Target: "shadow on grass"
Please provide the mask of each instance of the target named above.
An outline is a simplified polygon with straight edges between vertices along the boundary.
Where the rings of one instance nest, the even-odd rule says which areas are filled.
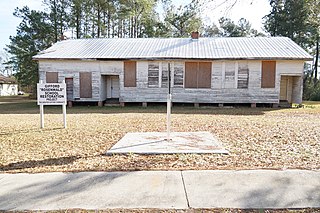
[[[37,160],[21,161],[19,162],[11,163],[7,165],[1,166],[0,164],[0,172],[8,171],[25,169],[39,167],[54,166],[65,165],[73,163],[73,162],[81,157],[78,156],[70,156],[70,157],[50,158],[49,159]]]

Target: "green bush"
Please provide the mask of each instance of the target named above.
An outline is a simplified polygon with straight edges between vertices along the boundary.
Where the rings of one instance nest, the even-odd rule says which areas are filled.
[[[304,79],[303,96],[303,100],[310,101],[320,101],[320,84],[318,79],[316,80],[310,76],[306,75]]]

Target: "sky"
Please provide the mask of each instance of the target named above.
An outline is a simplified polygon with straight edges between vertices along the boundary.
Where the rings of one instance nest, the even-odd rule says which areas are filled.
[[[230,4],[223,4],[222,6],[218,6],[225,0],[205,0],[209,2],[204,8],[202,14],[204,20],[207,24],[216,23],[217,25],[217,20],[222,16],[231,18],[233,21],[237,22],[241,18],[246,18],[251,23],[253,28],[257,29],[258,31],[262,31],[262,17],[270,12],[270,8],[268,0],[237,0],[237,4],[230,10]],[[40,10],[44,10],[42,0],[0,0],[0,52],[2,52],[6,44],[10,44],[9,35],[16,35],[16,28],[19,24],[21,20],[17,18],[12,15],[16,7],[20,8],[26,5],[31,9]],[[177,5],[185,4],[190,2],[190,0],[173,0],[173,3]]]

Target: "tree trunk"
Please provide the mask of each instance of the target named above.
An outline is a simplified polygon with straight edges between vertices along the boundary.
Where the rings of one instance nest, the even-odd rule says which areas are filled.
[[[314,74],[314,83],[316,83],[318,79],[317,80],[318,76],[317,78],[318,72],[318,67],[319,51],[319,38],[317,38],[316,49],[316,57],[315,61]]]
[[[130,29],[131,27],[130,32],[130,36],[128,37],[132,38],[135,36],[133,36],[134,34],[134,19],[132,15],[131,20]]]
[[[108,17],[107,24],[107,37],[110,38],[110,34],[111,24],[111,16],[109,8],[107,12],[108,13],[107,16]]]
[[[100,12],[101,14],[100,5],[98,5],[97,10],[97,37],[99,38],[101,34],[101,15]]]
[[[57,4],[56,0],[53,0],[53,14],[54,30],[54,35],[55,33],[54,37],[55,35],[54,41],[57,42],[58,40],[58,28],[57,13]]]
[[[78,40],[80,38],[81,26],[81,17],[80,16],[81,12],[79,11],[77,11],[76,20],[76,36]]]

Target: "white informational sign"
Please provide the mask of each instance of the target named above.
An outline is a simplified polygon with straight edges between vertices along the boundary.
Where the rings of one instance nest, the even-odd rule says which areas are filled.
[[[62,105],[63,114],[63,118],[64,128],[67,128],[66,113],[66,106],[67,102],[66,91],[66,85],[64,80],[63,83],[42,83],[42,80],[41,82],[37,84],[37,96],[38,104],[40,107],[40,124],[41,128],[44,128],[44,105]]]
[[[38,83],[37,86],[37,95],[38,105],[65,105],[67,104],[66,99],[67,101],[66,92],[66,84],[64,83]]]

